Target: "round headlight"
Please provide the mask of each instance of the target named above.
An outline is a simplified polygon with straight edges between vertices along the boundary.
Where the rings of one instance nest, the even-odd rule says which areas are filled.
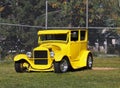
[[[33,55],[32,54],[31,52],[27,52],[26,54],[29,58]]]
[[[50,51],[50,57],[53,58],[54,56],[55,55],[53,51]]]

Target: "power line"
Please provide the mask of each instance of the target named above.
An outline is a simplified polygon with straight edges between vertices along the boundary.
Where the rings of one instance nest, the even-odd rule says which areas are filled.
[[[36,28],[45,29],[47,28],[43,26],[38,26],[28,25],[16,24],[4,23],[0,23],[0,25],[12,26],[21,27],[25,27]],[[49,29],[86,29],[86,27],[47,27]],[[87,27],[89,29],[106,29],[104,28],[111,29],[115,29],[120,30],[120,27]]]
[[[28,25],[16,24],[4,23],[0,23],[0,25],[4,25],[11,26],[24,27],[37,28],[45,28],[41,26],[36,26]]]
[[[84,27],[48,27],[48,29],[96,29],[94,30],[99,29],[106,29],[104,28],[111,29],[115,29],[120,30],[120,27],[86,27],[88,28]]]

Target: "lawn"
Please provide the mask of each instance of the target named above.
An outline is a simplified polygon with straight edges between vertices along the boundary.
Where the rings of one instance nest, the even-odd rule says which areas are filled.
[[[97,67],[101,68],[102,67],[113,68],[117,68],[119,69],[107,70],[84,70],[69,72],[61,74],[57,74],[53,72],[40,72],[22,73],[16,73],[14,69],[14,63],[12,61],[8,61],[0,62],[0,88],[120,88],[120,58],[96,58],[95,60],[94,58],[94,63],[93,67]]]

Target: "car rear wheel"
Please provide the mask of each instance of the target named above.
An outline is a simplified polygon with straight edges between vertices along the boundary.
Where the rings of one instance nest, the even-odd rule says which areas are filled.
[[[54,69],[55,73],[64,73],[68,71],[69,67],[69,63],[67,59],[63,58],[62,61],[58,62],[54,62]]]
[[[27,72],[29,67],[29,64],[25,61],[18,61],[20,62],[15,62],[15,71],[18,72]]]
[[[91,54],[88,54],[87,61],[87,69],[92,69],[93,63],[93,58]]]

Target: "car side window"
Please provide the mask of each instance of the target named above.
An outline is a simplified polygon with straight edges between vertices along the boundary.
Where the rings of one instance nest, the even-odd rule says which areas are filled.
[[[77,41],[78,39],[78,31],[71,31],[71,41]]]
[[[80,34],[80,38],[81,42],[83,40],[85,40],[86,31],[81,31]]]

